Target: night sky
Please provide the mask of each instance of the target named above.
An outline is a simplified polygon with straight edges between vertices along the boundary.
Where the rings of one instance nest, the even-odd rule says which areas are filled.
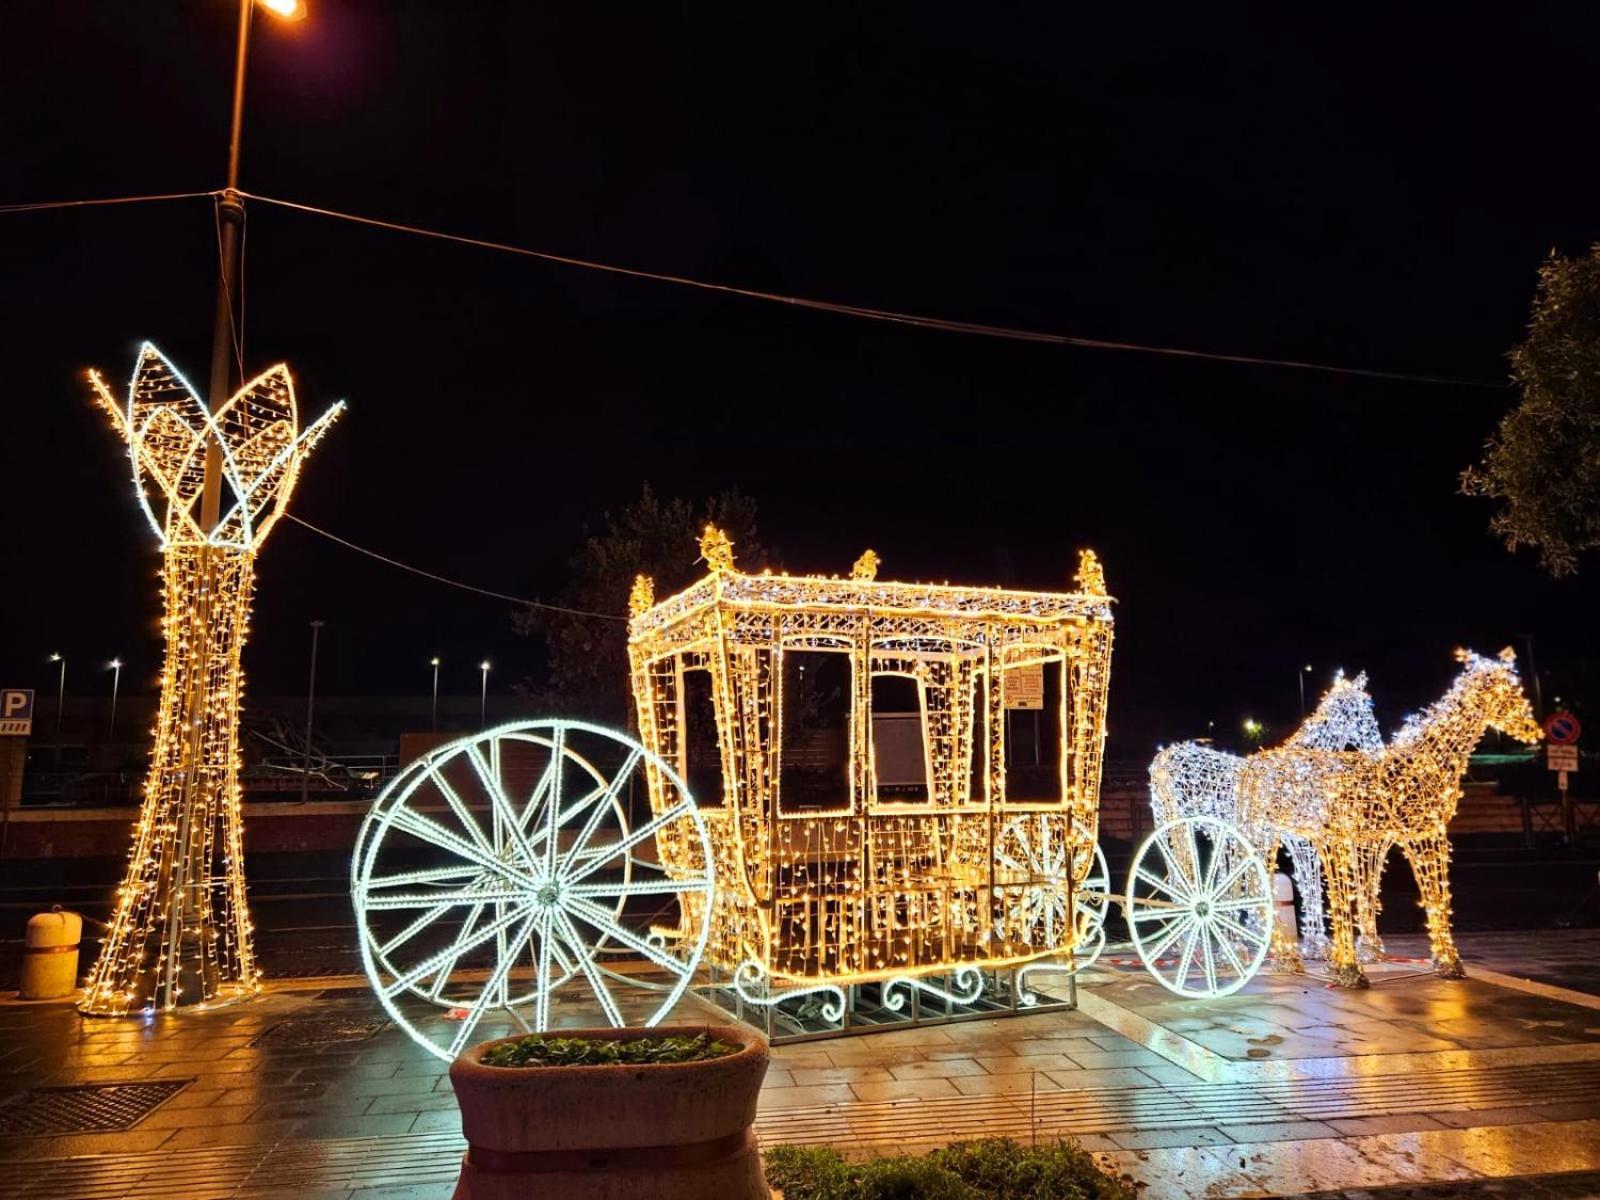
[[[652,270],[828,300],[1109,339],[1502,383],[1542,256],[1600,240],[1599,17],[1590,6],[1358,8],[1138,6],[1111,18],[1086,6],[817,8],[311,0],[308,21],[255,28],[244,154],[245,190]],[[345,397],[351,410],[306,468],[295,511],[363,545],[494,590],[551,596],[582,531],[642,488],[696,498],[734,485],[759,499],[761,535],[790,570],[842,571],[870,544],[892,578],[1068,587],[1077,546],[1095,546],[1120,603],[1113,673],[1112,753],[1138,757],[1155,741],[1297,716],[1297,667],[1369,669],[1386,727],[1445,687],[1457,643],[1488,651],[1533,633],[1549,698],[1600,694],[1600,562],[1559,583],[1488,536],[1489,505],[1456,495],[1456,480],[1513,396],[1509,389],[1411,383],[1028,344],[911,329],[601,275],[253,205],[246,245],[246,360],[252,371],[289,360],[305,411]],[[100,663],[120,653],[132,690],[152,688],[158,664],[156,552],[135,508],[121,447],[87,397],[85,366],[125,379],[139,340],[154,339],[195,379],[205,379],[218,256],[207,199],[84,211],[0,215],[4,517],[0,685],[53,687],[49,651],[69,654],[69,692],[108,689]],[[222,184],[234,25],[227,0],[118,4],[65,0],[8,11],[0,52],[0,203],[207,189]],[[325,618],[320,689],[338,693],[425,692],[430,654],[445,656],[445,690],[476,691],[476,661],[492,656],[497,691],[538,662],[538,649],[511,632],[508,606],[410,578],[282,524],[265,549],[248,670],[257,693],[302,689],[308,619]]]

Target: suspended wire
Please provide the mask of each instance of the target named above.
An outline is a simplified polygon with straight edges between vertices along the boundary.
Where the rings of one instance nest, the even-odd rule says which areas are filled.
[[[510,595],[464,583],[405,563],[356,544],[311,523],[291,512],[284,512],[284,517],[308,530],[344,547],[393,567],[439,583],[484,596],[533,608],[592,619],[625,622],[627,618],[617,615],[566,607]]]
[[[1506,383],[1427,374],[1349,367],[1306,361],[1224,353],[1086,337],[955,320],[769,292],[569,256],[250,193],[240,193],[260,203],[375,228],[440,240],[577,268],[830,313],[938,331],[1045,344],[1118,351],[1255,366],[1264,366],[1385,380],[1502,390]]]
[[[197,191],[190,192],[73,200],[0,205],[0,214],[61,209],[96,207],[207,197],[212,197],[221,194],[215,191]]]
[[[1262,366],[1382,380],[1499,390],[1509,386],[1503,382],[1431,374],[1352,367],[1308,361],[1206,351],[1048,332],[970,322],[769,292],[672,274],[627,267],[335,210],[241,191],[240,196],[273,206],[376,228],[465,245],[613,275],[675,285],[810,310],[937,331],[1078,348],[1108,350],[1241,365]],[[218,196],[220,191],[191,192],[1,205],[0,214],[127,204]]]

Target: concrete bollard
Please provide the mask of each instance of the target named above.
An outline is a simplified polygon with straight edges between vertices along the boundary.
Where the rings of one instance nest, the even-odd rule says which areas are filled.
[[[58,907],[49,912],[37,914],[27,924],[19,996],[25,1000],[43,1000],[69,997],[76,989],[83,918],[77,913],[62,910]]]

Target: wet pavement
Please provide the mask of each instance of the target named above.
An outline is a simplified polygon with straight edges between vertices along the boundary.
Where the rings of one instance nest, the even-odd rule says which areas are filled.
[[[779,1046],[761,1100],[758,1128],[764,1142],[825,1142],[861,1154],[930,1146],[963,1136],[1076,1137],[1114,1168],[1147,1183],[1146,1196],[1600,1197],[1600,996],[1561,988],[1562,981],[1589,985],[1600,932],[1463,936],[1471,980],[1451,984],[1417,972],[1414,940],[1390,939],[1398,961],[1374,970],[1371,990],[1346,992],[1306,977],[1263,977],[1225,1000],[1175,1001],[1134,969],[1096,970],[1083,986],[1080,1009]],[[0,1102],[33,1089],[89,1084],[179,1084],[124,1132],[0,1134],[0,1196],[34,1200],[298,1196],[319,1200],[442,1200],[449,1195],[463,1143],[444,1065],[390,1025],[359,979],[281,982],[258,1000],[210,1012],[126,1020],[82,1019],[66,1004],[0,1004]],[[711,1015],[693,999],[679,1010],[689,1020]],[[591,1019],[575,1009],[560,1014],[571,1025]]]

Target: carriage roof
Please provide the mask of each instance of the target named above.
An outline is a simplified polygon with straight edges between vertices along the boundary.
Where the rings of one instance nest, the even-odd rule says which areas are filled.
[[[871,550],[863,554],[848,577],[739,572],[733,568],[730,546],[701,539],[711,569],[708,575],[676,594],[655,603],[649,579],[642,576],[636,582],[631,603],[630,637],[637,641],[663,631],[710,608],[747,611],[848,612],[892,616],[936,618],[950,623],[978,625],[1013,622],[1029,624],[1080,624],[1090,621],[1110,623],[1112,598],[1106,592],[1100,565],[1092,551],[1081,551],[1076,592],[1027,591],[965,585],[878,581],[876,577],[877,557]]]

